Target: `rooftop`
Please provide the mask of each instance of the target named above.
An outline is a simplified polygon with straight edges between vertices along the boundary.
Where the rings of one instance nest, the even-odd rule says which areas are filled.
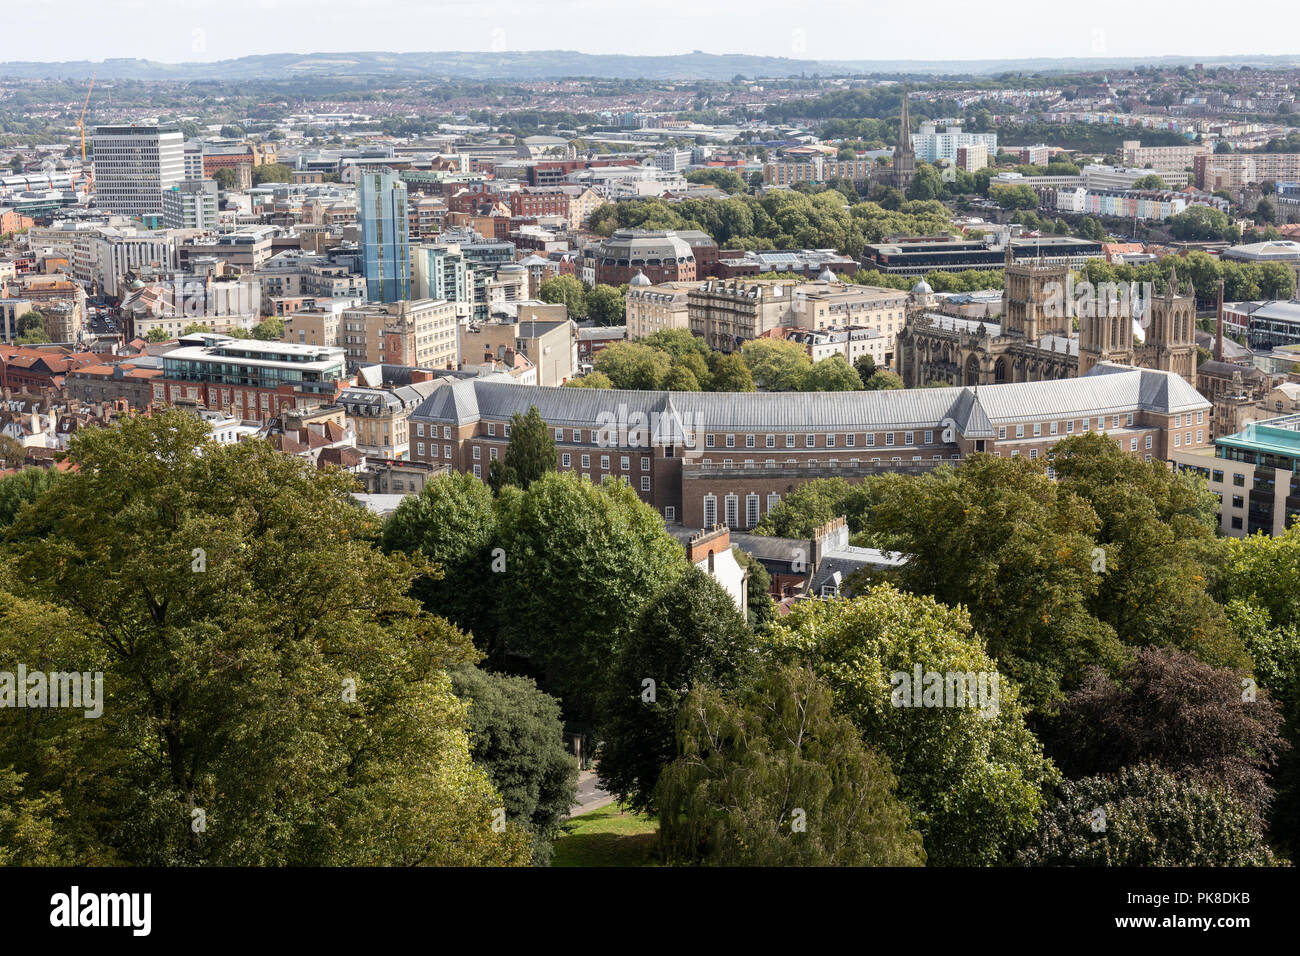
[[[1293,414],[1271,419],[1250,423],[1241,431],[1221,438],[1217,442],[1233,447],[1273,454],[1282,454],[1300,457],[1300,414]]]

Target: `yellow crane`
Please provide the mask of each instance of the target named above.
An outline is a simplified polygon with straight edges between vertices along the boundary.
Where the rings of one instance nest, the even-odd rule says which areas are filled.
[[[76,123],[80,133],[81,149],[81,157],[84,171],[86,162],[86,145],[84,119],[88,106],[97,73],[92,73],[92,78],[81,113]],[[89,182],[93,184],[93,171],[88,172]]]

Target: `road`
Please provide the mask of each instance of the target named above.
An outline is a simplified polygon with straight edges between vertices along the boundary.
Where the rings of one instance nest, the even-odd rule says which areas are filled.
[[[594,772],[584,771],[580,773],[575,803],[569,815],[571,817],[602,807],[614,802],[615,798],[600,787],[598,779]]]

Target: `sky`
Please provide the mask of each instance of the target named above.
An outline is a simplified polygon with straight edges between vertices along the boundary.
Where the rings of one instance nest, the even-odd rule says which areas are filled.
[[[126,56],[168,62],[214,61],[254,54],[294,52],[576,50],[581,52],[662,55],[692,52],[747,53],[808,59],[982,59],[1044,57],[1128,57],[1296,54],[1300,7],[1292,0],[1254,0],[1241,4],[1242,16],[1226,16],[1227,6],[1162,0],[1091,0],[1068,4],[1053,0],[881,2],[877,0],[696,0],[672,4],[659,0],[217,0],[5,0],[5,41],[0,60],[97,60]]]

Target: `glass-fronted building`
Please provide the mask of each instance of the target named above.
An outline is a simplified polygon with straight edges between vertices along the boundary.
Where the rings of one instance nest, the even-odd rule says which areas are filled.
[[[394,302],[410,299],[410,257],[406,186],[392,170],[375,171],[360,174],[358,185],[358,220],[361,230],[364,274],[369,302]]]
[[[1220,500],[1220,527],[1224,534],[1241,537],[1256,533],[1280,535],[1300,518],[1300,415],[1292,414],[1249,424],[1239,432],[1216,439],[1214,449],[1174,454],[1175,465],[1181,470],[1195,472],[1206,479],[1210,489]]]

